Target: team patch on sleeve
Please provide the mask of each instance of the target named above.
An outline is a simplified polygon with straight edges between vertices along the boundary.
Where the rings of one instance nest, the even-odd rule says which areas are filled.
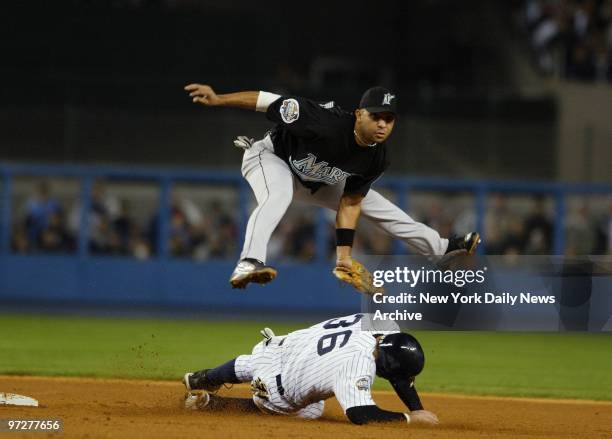
[[[280,108],[280,114],[282,119],[285,123],[289,124],[295,121],[299,118],[299,104],[297,100],[291,98],[291,99],[284,99]]]
[[[369,390],[370,386],[370,381],[368,377],[363,377],[359,379],[358,379],[355,384],[358,390],[362,390],[365,391]]]

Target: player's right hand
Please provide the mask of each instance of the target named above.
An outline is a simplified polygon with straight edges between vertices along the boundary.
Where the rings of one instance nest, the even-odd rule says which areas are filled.
[[[200,103],[207,106],[216,106],[221,104],[221,100],[219,97],[209,85],[194,83],[187,85],[184,89],[189,92],[189,95],[194,103]]]
[[[439,424],[438,417],[432,412],[425,410],[417,410],[409,412],[410,419],[410,423],[419,423],[424,424],[435,425]]]
[[[342,268],[350,270],[352,268],[353,264],[353,260],[351,256],[349,255],[340,255],[340,253],[337,257],[336,262],[336,268]]]

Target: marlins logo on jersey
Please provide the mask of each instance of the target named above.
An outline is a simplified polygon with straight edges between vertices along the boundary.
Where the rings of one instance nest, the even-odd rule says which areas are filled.
[[[320,182],[330,185],[334,185],[344,180],[352,174],[335,167],[328,166],[328,162],[323,161],[317,162],[317,157],[310,152],[306,158],[299,160],[293,160],[289,156],[289,162],[293,170],[302,180]]]

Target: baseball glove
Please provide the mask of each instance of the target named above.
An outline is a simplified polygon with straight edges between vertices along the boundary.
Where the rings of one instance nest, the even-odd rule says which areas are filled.
[[[359,262],[353,258],[351,268],[341,267],[336,267],[333,271],[333,273],[338,279],[351,285],[360,292],[369,295],[373,295],[377,293],[384,294],[384,289],[381,287],[375,287],[373,284],[373,277],[369,270]]]

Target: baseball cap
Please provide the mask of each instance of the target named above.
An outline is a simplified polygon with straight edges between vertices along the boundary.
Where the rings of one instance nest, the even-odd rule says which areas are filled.
[[[397,113],[396,106],[396,95],[386,88],[379,86],[375,86],[365,91],[360,101],[359,108],[363,108],[372,113],[387,112],[393,113],[395,115]]]

